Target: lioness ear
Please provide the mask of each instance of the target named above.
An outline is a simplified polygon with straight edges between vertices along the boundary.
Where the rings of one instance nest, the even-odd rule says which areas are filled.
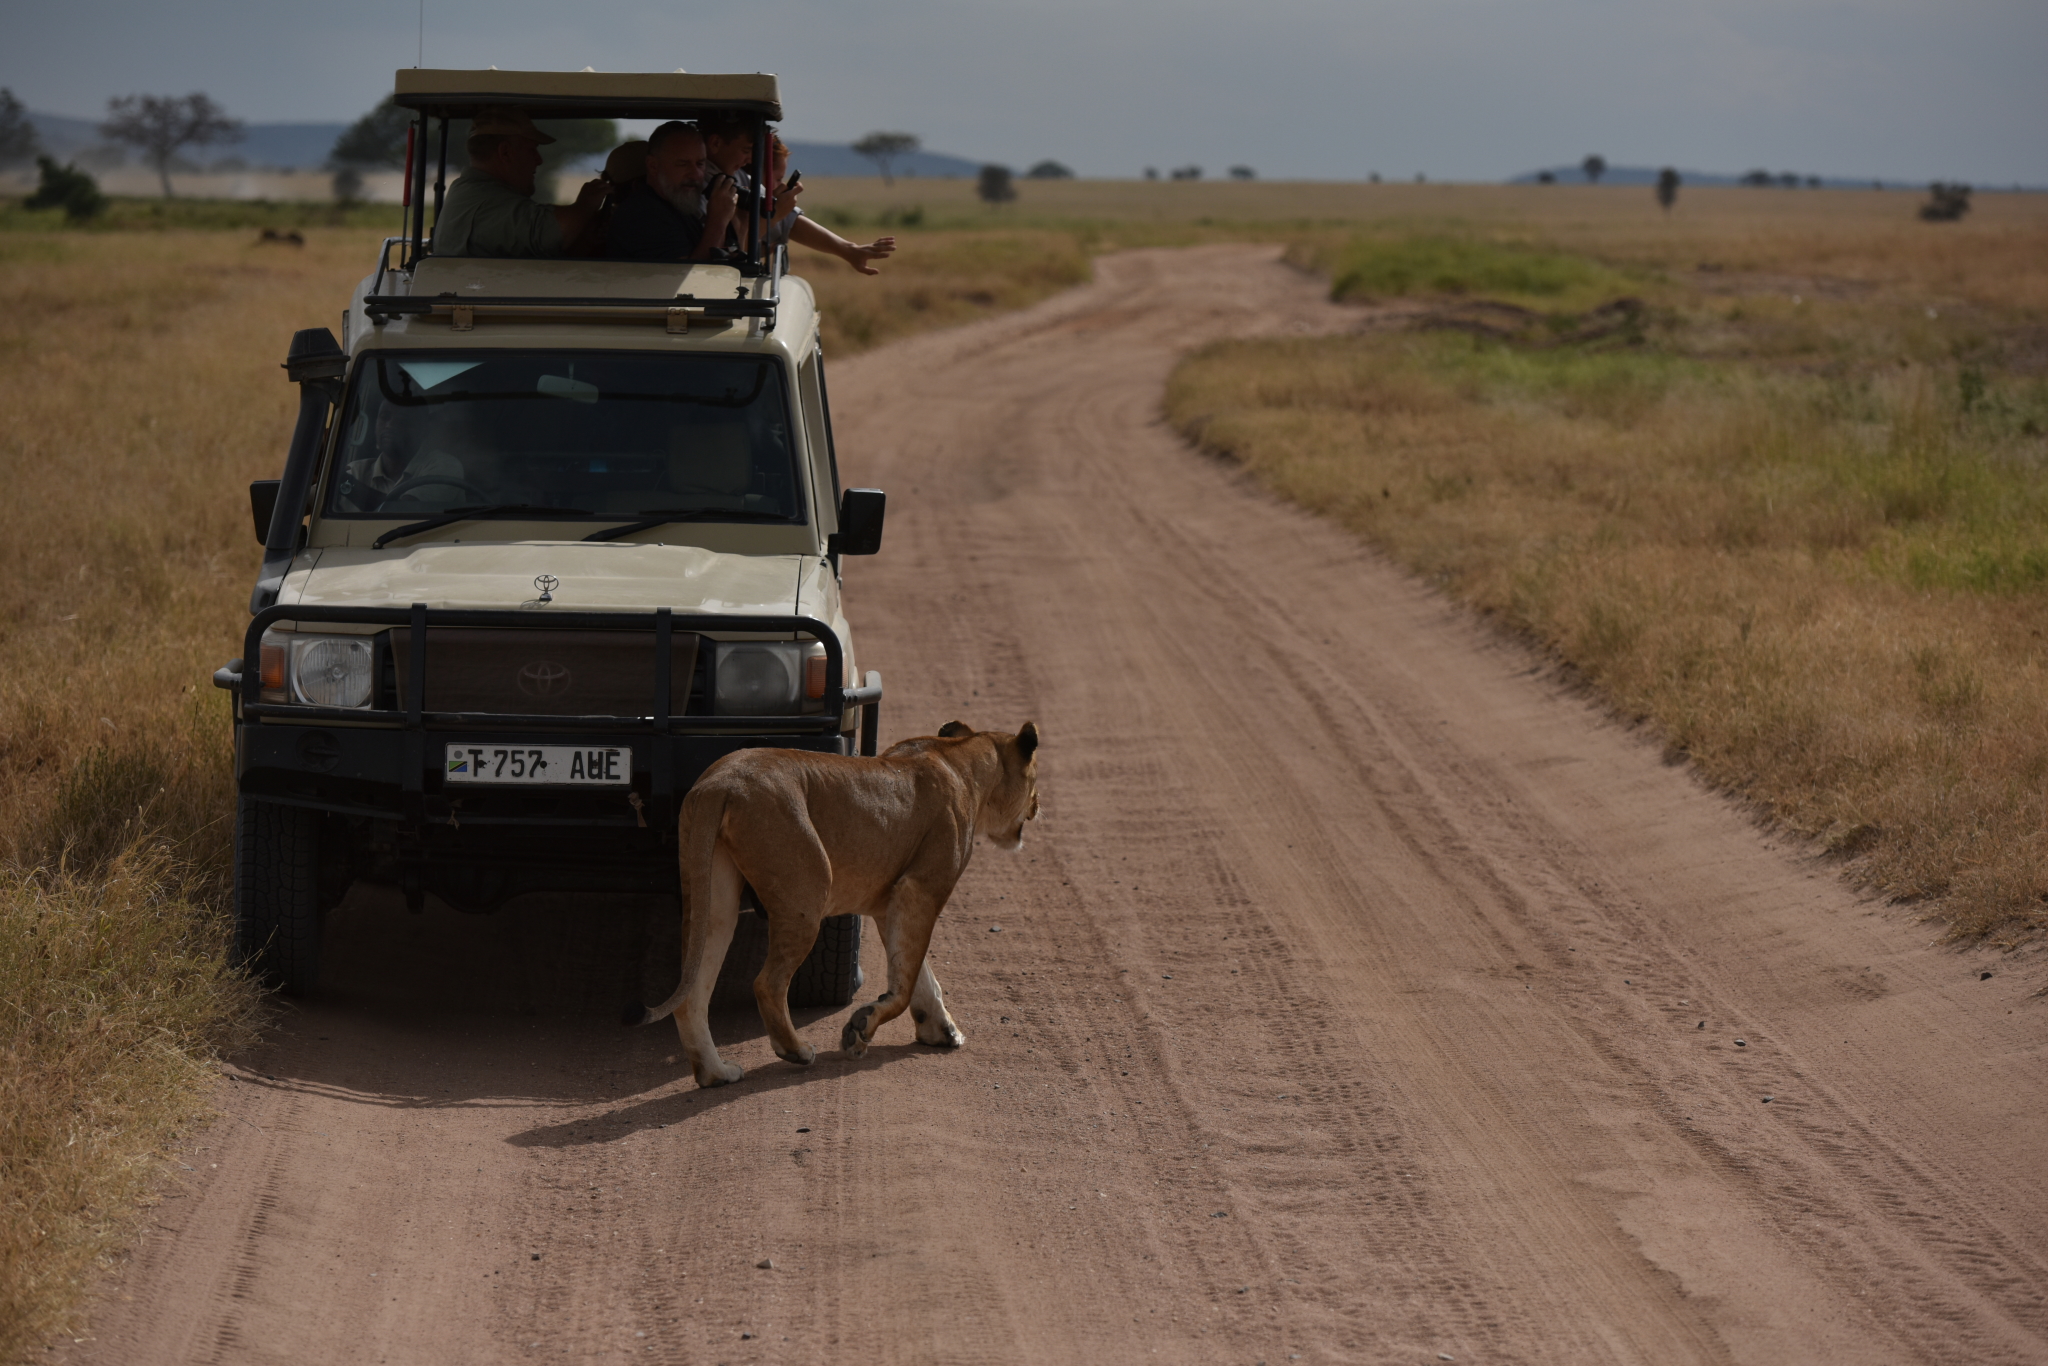
[[[938,736],[942,738],[955,738],[960,736],[973,734],[972,728],[960,721],[954,720],[946,723],[939,729]]]
[[[1039,744],[1040,738],[1035,721],[1027,721],[1017,735],[1017,745],[1020,758],[1028,763]]]

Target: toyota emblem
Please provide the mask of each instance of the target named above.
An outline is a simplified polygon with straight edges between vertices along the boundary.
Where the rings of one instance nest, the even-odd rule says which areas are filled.
[[[538,601],[544,603],[551,602],[553,591],[559,586],[560,582],[558,578],[550,574],[543,574],[536,577],[533,582],[540,595]]]
[[[516,673],[516,684],[521,692],[538,699],[550,699],[563,696],[570,690],[572,679],[571,670],[556,662],[547,660],[536,660],[523,665]]]

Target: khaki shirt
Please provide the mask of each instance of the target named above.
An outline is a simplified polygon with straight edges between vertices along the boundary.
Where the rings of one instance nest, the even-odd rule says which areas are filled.
[[[552,208],[539,204],[472,166],[450,186],[432,234],[433,254],[455,257],[529,258],[560,256],[564,248],[563,233]]]

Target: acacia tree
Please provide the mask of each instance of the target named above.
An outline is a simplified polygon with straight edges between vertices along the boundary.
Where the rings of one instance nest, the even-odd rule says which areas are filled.
[[[874,162],[878,167],[886,185],[893,185],[892,167],[895,159],[918,151],[922,143],[917,135],[903,132],[876,131],[868,134],[852,145],[852,149],[859,155]]]
[[[1597,184],[1608,167],[1604,157],[1598,154],[1590,154],[1581,162],[1581,169],[1588,182]]]
[[[414,117],[411,111],[397,107],[394,96],[387,96],[342,133],[329,153],[329,160],[335,167],[393,169],[403,167],[407,130]]]
[[[1661,207],[1668,213],[1674,205],[1681,182],[1680,174],[1673,167],[1665,167],[1659,173],[1656,184],[1656,197]]]
[[[10,89],[0,88],[0,170],[12,169],[32,161],[39,149],[36,131],[23,106]]]
[[[100,127],[101,136],[136,147],[158,171],[166,198],[174,196],[169,173],[171,161],[183,147],[240,141],[243,135],[243,123],[230,117],[204,93],[195,92],[184,97],[133,95],[109,100],[108,118]]]

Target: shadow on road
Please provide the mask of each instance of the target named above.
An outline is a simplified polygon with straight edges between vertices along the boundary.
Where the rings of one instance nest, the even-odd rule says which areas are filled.
[[[527,1147],[599,1142],[639,1128],[678,1123],[717,1107],[719,1095],[790,1086],[843,1067],[873,1067],[924,1049],[878,1047],[856,1064],[836,1056],[838,1034],[848,1009],[793,1011],[798,1026],[822,1055],[812,1069],[798,1069],[743,1046],[765,1037],[749,986],[766,950],[761,918],[744,914],[714,997],[711,1025],[720,1049],[741,1049],[750,1075],[725,1091],[697,1091],[670,1023],[627,1029],[618,1022],[625,1001],[661,1001],[673,990],[680,971],[680,908],[672,897],[534,895],[515,900],[493,915],[465,916],[430,897],[422,913],[409,914],[395,890],[358,885],[328,919],[320,992],[304,1000],[279,1000],[277,1021],[264,1043],[233,1060],[236,1083],[404,1109],[607,1109],[603,1115],[532,1126],[506,1138]]]

